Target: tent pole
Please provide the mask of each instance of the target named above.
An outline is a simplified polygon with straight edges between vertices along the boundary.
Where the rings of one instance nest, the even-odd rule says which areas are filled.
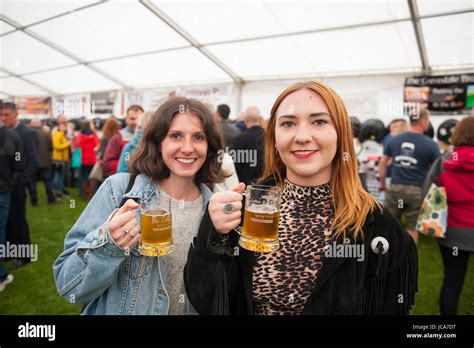
[[[242,83],[240,84],[236,84],[237,90],[237,98],[236,113],[236,118],[240,115],[242,108],[242,89],[243,85]]]
[[[422,73],[428,76],[431,72],[431,68],[429,65],[426,48],[424,37],[422,30],[418,8],[417,4],[417,0],[408,0],[408,5],[410,10],[411,20],[414,27],[415,34],[420,56],[421,61],[422,65]]]

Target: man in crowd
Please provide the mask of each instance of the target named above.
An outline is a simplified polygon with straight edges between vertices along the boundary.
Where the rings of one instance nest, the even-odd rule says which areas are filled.
[[[58,125],[52,131],[52,141],[53,149],[52,156],[54,172],[53,177],[53,192],[55,196],[63,197],[69,194],[65,187],[66,180],[69,167],[70,151],[71,151],[70,146],[71,141],[69,140],[74,138],[73,130],[67,126],[67,120],[65,116],[61,115],[58,119]],[[72,133],[70,137],[67,135],[69,130]]]
[[[380,187],[380,191],[386,191],[386,174],[387,164],[392,158],[393,167],[391,185],[386,194],[385,205],[390,212],[395,218],[400,219],[402,213],[405,213],[406,223],[406,228],[417,244],[418,240],[418,233],[415,229],[416,223],[423,198],[421,193],[424,181],[432,163],[440,156],[440,152],[435,142],[423,134],[429,128],[429,111],[423,107],[419,113],[410,116],[410,126],[409,131],[393,137],[384,149],[384,155],[379,164]]]
[[[7,240],[12,244],[21,245],[30,245],[29,227],[26,218],[26,187],[29,182],[33,181],[39,164],[39,146],[37,133],[32,129],[19,122],[16,104],[7,102],[0,106],[0,119],[6,127],[14,131],[18,134],[21,141],[24,152],[22,160],[25,164],[24,168],[17,178],[15,187],[11,193],[10,207],[6,231]],[[30,257],[26,256],[18,259],[11,265],[10,269],[14,270],[30,262]]]
[[[389,142],[396,136],[407,131],[408,127],[406,120],[399,118],[400,119],[395,119],[391,121],[388,127],[389,131],[389,135],[388,133],[384,138],[382,142],[383,146],[383,148],[386,148]],[[392,174],[392,168],[393,170],[392,164],[390,161],[388,164],[387,162],[386,181],[386,185],[389,186]]]
[[[219,122],[226,146],[233,149],[236,137],[240,134],[240,130],[230,124],[228,119],[230,114],[230,110],[229,106],[225,104],[220,104],[217,108],[215,115],[216,120]]]
[[[52,176],[52,152],[53,148],[51,135],[43,130],[41,121],[38,119],[33,119],[29,126],[37,132],[39,143],[39,167],[36,173],[34,180],[28,183],[31,204],[35,207],[38,203],[37,190],[37,180],[42,180],[44,184],[47,197],[48,204],[55,204],[55,197],[53,193]]]
[[[254,106],[250,106],[245,113],[244,120],[246,128],[235,140],[234,150],[237,152],[237,158],[235,158],[235,166],[238,178],[242,182],[248,185],[261,176],[263,170],[264,140],[264,130],[260,125],[260,110]]]
[[[17,133],[5,127],[2,116],[0,118],[0,245],[5,245],[6,241],[6,228],[10,207],[11,193],[14,189],[16,181],[22,170],[23,163],[22,160],[23,156],[22,151],[21,140]],[[13,281],[13,275],[9,274],[3,265],[2,258],[8,255],[0,255],[0,292],[4,291],[7,285]],[[2,107],[0,100],[0,110]]]
[[[126,124],[126,127],[113,136],[107,145],[103,158],[103,168],[104,176],[107,177],[112,175],[116,173],[118,164],[122,150],[125,144],[127,144],[133,137],[138,120],[138,116],[144,112],[143,108],[138,105],[131,105],[127,110],[127,115],[125,120]]]
[[[398,118],[400,119],[395,119],[391,121],[388,127],[389,129],[389,134],[387,134],[384,138],[382,142],[382,143],[385,148],[388,144],[395,136],[407,131],[407,123],[404,119]]]
[[[65,134],[68,141],[72,142],[75,136],[74,131],[74,129],[70,127],[68,127],[68,120],[66,116],[64,115],[59,115],[57,121],[58,125],[54,127],[51,131],[52,135],[61,125],[65,130]]]

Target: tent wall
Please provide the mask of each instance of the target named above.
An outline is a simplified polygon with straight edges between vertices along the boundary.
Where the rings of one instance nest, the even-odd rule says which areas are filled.
[[[348,110],[349,116],[356,116],[362,121],[371,118],[379,118],[387,125],[393,118],[403,118],[407,119],[403,114],[403,88],[406,75],[374,75],[372,76],[365,76],[322,78],[320,79],[332,87],[342,98]],[[311,78],[303,78],[305,79],[246,83],[242,88],[242,110],[251,105],[255,105],[259,107],[263,117],[268,119],[273,104],[279,94],[290,84],[297,81],[305,81]],[[444,120],[451,118],[459,120],[466,116],[460,115],[433,115],[430,119],[435,131]],[[235,113],[231,113],[231,118],[235,117]]]

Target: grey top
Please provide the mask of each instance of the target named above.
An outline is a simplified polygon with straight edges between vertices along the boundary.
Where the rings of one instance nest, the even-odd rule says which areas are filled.
[[[186,314],[186,304],[188,300],[185,291],[183,274],[189,248],[193,238],[197,233],[204,211],[203,195],[201,194],[195,201],[180,201],[170,197],[160,186],[157,186],[158,193],[160,198],[160,203],[167,203],[171,199],[172,228],[174,249],[172,253],[164,257],[164,263],[166,267],[168,279],[168,286],[167,290],[170,300],[169,315],[179,315]]]
[[[463,251],[474,252],[474,229],[470,228],[456,227],[447,226],[446,238],[439,238],[438,242],[446,247],[451,248],[456,248]]]

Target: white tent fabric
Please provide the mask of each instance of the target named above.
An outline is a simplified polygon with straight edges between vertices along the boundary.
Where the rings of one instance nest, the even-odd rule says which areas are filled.
[[[224,2],[180,1],[166,2],[146,0],[112,1],[0,0],[0,97],[62,95],[122,89],[126,90],[168,86],[232,82],[240,88],[252,82],[287,79],[297,77],[311,77],[401,73],[409,74],[474,70],[474,0],[399,0],[343,1],[325,0],[292,2],[270,1],[266,2],[244,1]]]
[[[376,118],[380,119],[387,125],[392,119],[399,118],[408,119],[404,113],[403,88],[405,75],[399,74],[386,75],[382,74],[381,75],[359,76],[354,76],[349,78],[344,76],[338,77],[326,77],[321,79],[337,91],[342,97],[350,116],[356,116],[362,121],[372,118]],[[250,105],[257,105],[261,110],[262,116],[268,120],[271,108],[277,96],[291,83],[298,80],[280,80],[278,81],[258,81],[246,83],[242,89],[242,97],[241,104],[244,109]],[[429,118],[435,130],[436,130],[441,123],[448,119],[454,119],[461,120],[466,115],[437,115]],[[232,107],[236,104],[228,104]]]

